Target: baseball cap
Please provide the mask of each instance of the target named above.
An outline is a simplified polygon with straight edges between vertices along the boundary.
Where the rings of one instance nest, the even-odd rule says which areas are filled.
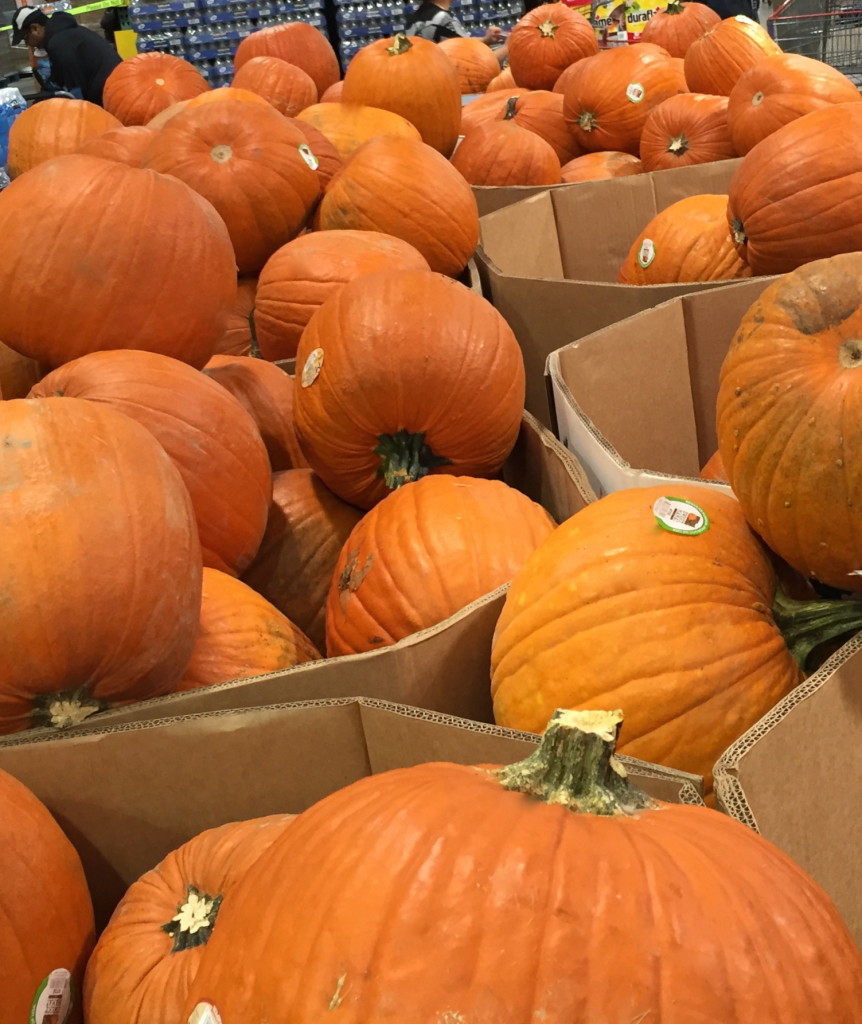
[[[12,37],[12,45],[16,45],[24,40],[28,28],[34,16],[41,13],[40,8],[25,6],[16,11],[12,21],[13,36]]]

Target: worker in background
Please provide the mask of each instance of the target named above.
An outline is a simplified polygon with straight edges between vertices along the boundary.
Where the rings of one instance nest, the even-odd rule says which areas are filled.
[[[407,34],[430,40],[435,43],[449,38],[470,36],[469,32],[455,15],[449,11],[452,0],[425,0],[407,22],[406,29]],[[491,26],[481,41],[493,48],[494,55],[502,65],[507,57],[507,45],[500,46],[504,41],[504,33],[498,26]]]
[[[73,16],[64,12],[55,13],[49,17],[38,7],[22,7],[15,13],[12,24],[13,33],[12,44],[16,45],[23,41],[30,47],[45,49],[51,66],[50,80],[57,87],[70,91],[78,90],[83,99],[101,105],[104,84],[111,72],[121,61],[116,49],[96,33],[79,25]]]

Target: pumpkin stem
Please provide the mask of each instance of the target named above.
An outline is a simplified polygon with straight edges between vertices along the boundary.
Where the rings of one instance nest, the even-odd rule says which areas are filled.
[[[578,116],[577,121],[578,126],[584,131],[589,132],[593,130],[597,125],[597,120],[595,116],[592,112],[584,111]]]
[[[381,464],[376,475],[383,478],[390,489],[395,489],[406,483],[415,481],[425,476],[434,468],[451,464],[451,460],[437,455],[425,443],[425,432],[411,433],[402,429],[395,434],[382,434],[378,436],[378,444],[373,451],[379,456]]]
[[[799,601],[788,597],[779,584],[776,589],[773,605],[774,619],[796,661],[804,671],[814,671],[818,666],[811,666],[811,654],[822,644],[862,630],[862,601],[834,599],[814,601]]]
[[[748,239],[743,226],[742,222],[737,219],[733,219],[731,226],[731,231],[734,243],[738,245],[743,245],[747,244]]]
[[[544,22],[537,26],[541,37],[546,38],[555,38],[557,29],[558,26],[548,17]]]
[[[546,803],[558,803],[575,812],[609,816],[635,816],[639,810],[657,808],[656,802],[629,781],[624,767],[615,755],[615,743],[624,717],[621,711],[591,711],[557,710],[552,717],[536,750],[523,761],[492,772],[505,789],[513,790]]]
[[[667,149],[667,151],[681,156],[687,152],[689,148],[689,142],[687,138],[683,133],[670,140]]]
[[[256,333],[256,329],[254,317],[254,309],[253,307],[248,316],[248,321],[250,332],[250,353],[253,358],[262,358]]]
[[[504,116],[504,120],[508,120],[514,118],[517,112],[517,102],[519,97],[513,96],[507,100],[505,115]]]
[[[673,15],[684,14],[684,8],[682,2],[679,0],[671,0],[664,12]]]
[[[176,914],[171,921],[161,926],[162,930],[173,938],[172,954],[206,945],[211,936],[223,898],[221,894],[215,897],[203,893],[190,884],[187,890],[186,900],[178,905]]]
[[[88,687],[83,686],[63,691],[55,691],[36,695],[33,699],[32,723],[34,727],[47,727],[63,729],[78,725],[97,712],[106,710],[109,706],[105,702],[93,697]]]
[[[414,46],[410,41],[406,33],[403,32],[395,34],[392,45],[386,48],[386,52],[391,56],[397,56],[405,53]]]

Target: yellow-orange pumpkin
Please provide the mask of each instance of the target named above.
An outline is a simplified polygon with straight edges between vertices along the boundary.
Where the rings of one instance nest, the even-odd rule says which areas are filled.
[[[382,135],[389,135],[421,141],[421,134],[409,121],[397,114],[387,110],[343,102],[314,104],[301,112],[297,119],[313,126],[333,144],[342,160],[346,162],[364,142]]]
[[[641,160],[632,154],[615,151],[604,151],[596,153],[589,153],[568,162],[561,168],[561,180],[566,183],[571,183],[625,176],[642,173],[644,169]]]

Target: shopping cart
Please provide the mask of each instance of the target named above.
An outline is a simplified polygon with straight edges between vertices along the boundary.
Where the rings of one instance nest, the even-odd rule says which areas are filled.
[[[784,51],[814,58],[827,63],[848,76],[858,85],[862,85],[862,0],[785,0],[768,19],[769,33]]]

